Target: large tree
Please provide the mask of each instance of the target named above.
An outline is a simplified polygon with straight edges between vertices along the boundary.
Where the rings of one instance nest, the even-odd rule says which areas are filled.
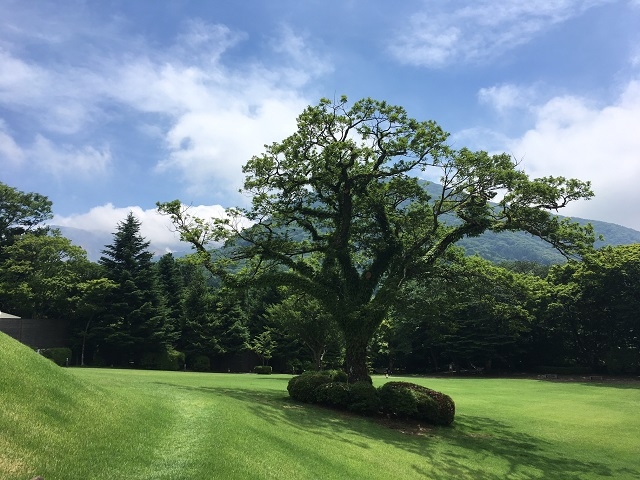
[[[356,102],[350,108],[345,96],[338,103],[324,99],[298,116],[298,131],[281,142],[266,146],[263,154],[251,158],[243,169],[246,176],[243,190],[253,198],[250,208],[228,210],[229,219],[208,221],[193,218],[178,200],[159,205],[160,211],[169,214],[184,240],[191,242],[210,270],[221,273],[209,248],[211,242],[226,240],[233,259],[243,259],[265,278],[316,298],[334,319],[344,335],[346,350],[345,368],[352,380],[367,379],[367,346],[397,296],[398,290],[408,279],[424,273],[458,240],[490,231],[525,230],[570,254],[588,246],[593,239],[592,232],[550,214],[572,201],[593,196],[588,182],[558,177],[530,179],[508,154],[491,155],[483,151],[455,150],[446,145],[447,134],[434,122],[411,119],[403,108],[367,98]],[[430,195],[418,177],[438,180],[437,194]],[[240,229],[242,215],[254,223],[251,228]]]

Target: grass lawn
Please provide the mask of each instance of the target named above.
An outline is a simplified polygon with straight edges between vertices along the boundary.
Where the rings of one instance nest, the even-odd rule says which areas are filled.
[[[286,388],[290,375],[269,376],[95,369],[62,369],[0,333],[0,479],[28,479],[40,474],[47,480],[102,479],[223,479],[235,478],[322,479],[401,479],[422,478],[445,479],[640,479],[640,389],[638,383],[573,383],[504,379],[454,379],[417,378],[406,379],[447,393],[456,401],[457,413],[454,426],[422,429],[393,426],[308,405],[297,404],[288,399]],[[379,386],[385,378],[374,379]]]

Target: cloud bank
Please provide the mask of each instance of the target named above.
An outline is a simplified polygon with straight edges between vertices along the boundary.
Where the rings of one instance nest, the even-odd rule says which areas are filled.
[[[640,80],[634,79],[622,87],[616,99],[608,105],[589,97],[566,95],[543,99],[542,90],[535,87],[504,84],[481,89],[478,93],[479,102],[493,109],[507,121],[514,115],[531,117],[531,126],[521,135],[510,137],[489,128],[470,129],[458,133],[455,137],[460,143],[469,143],[478,148],[490,151],[510,153],[533,178],[552,175],[591,181],[596,196],[588,202],[578,202],[566,208],[564,214],[631,226],[640,231],[640,191],[637,186],[640,173]]]

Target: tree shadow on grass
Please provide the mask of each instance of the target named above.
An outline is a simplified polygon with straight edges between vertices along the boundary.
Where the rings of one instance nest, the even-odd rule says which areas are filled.
[[[177,388],[183,388],[230,398],[243,402],[256,416],[274,424],[284,424],[292,428],[321,437],[326,441],[341,442],[364,449],[371,448],[372,442],[383,442],[418,456],[420,460],[411,465],[417,477],[439,479],[466,478],[481,480],[491,480],[499,478],[543,479],[626,478],[640,478],[640,468],[634,469],[622,466],[614,468],[593,458],[588,461],[568,457],[561,447],[524,432],[514,430],[511,426],[490,418],[458,414],[452,427],[420,427],[410,424],[362,417],[313,405],[298,403],[278,392],[209,387],[193,387],[172,385]]]

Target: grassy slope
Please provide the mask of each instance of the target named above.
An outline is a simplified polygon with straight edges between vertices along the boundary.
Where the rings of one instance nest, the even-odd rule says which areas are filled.
[[[100,387],[80,379],[69,370],[63,369],[0,332],[0,476],[3,480],[31,478],[40,474],[47,480],[85,478],[136,478],[137,473],[154,453],[158,442],[153,434],[161,435],[159,422],[148,422],[148,420],[166,418],[169,410],[160,400],[152,397],[140,398],[132,392],[115,388]],[[149,423],[148,431],[140,430],[140,425]]]
[[[287,375],[268,376],[81,369],[63,370],[0,334],[0,479],[26,479],[39,473],[47,480],[99,479],[322,478],[411,478],[536,479],[640,478],[640,460],[638,456],[640,389],[632,388],[519,380],[461,379],[414,379],[418,383],[446,392],[456,400],[458,412],[454,428],[437,428],[410,435],[364,419],[290,401],[286,394]]]

